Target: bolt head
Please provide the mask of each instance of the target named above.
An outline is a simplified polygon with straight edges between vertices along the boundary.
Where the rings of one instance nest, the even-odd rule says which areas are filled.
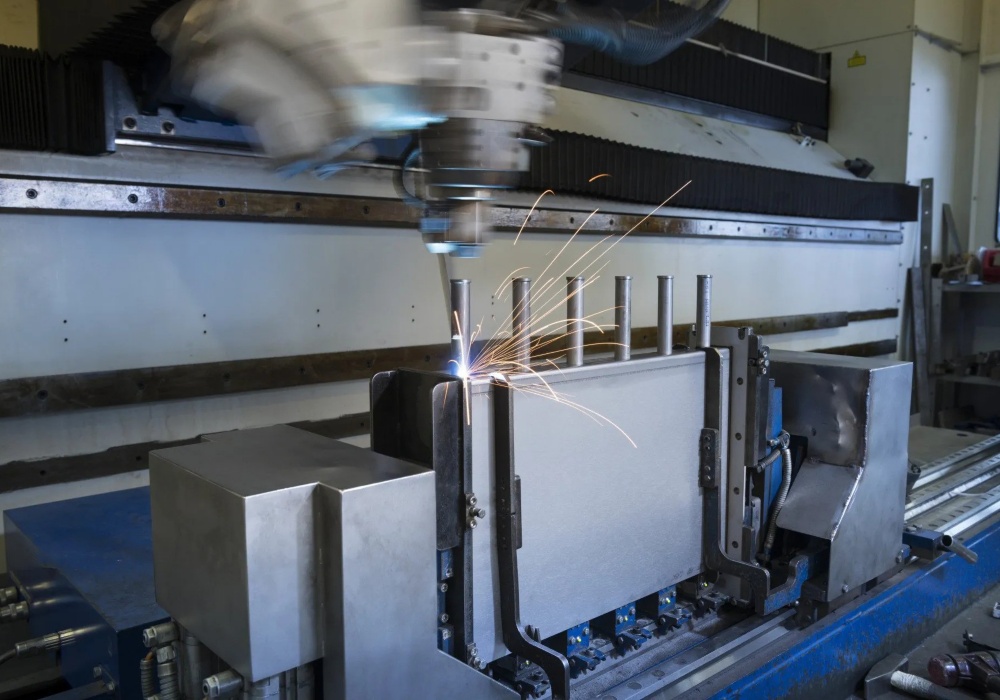
[[[584,636],[585,635],[589,635],[590,634],[590,630],[589,627],[585,627],[583,631]]]
[[[448,584],[446,583],[441,583],[439,586],[439,591],[442,593],[446,593],[448,590]]]
[[[470,529],[474,529],[478,526],[478,521],[474,518],[470,518],[468,522],[468,526]]]
[[[633,607],[632,606],[629,610],[629,616],[631,616],[635,615],[635,608]]]
[[[847,593],[850,590],[848,585],[846,584],[844,584],[841,588],[841,592],[843,593]]]
[[[103,671],[101,666],[95,666],[92,670],[93,678],[97,679],[103,675]]]
[[[449,615],[446,613],[442,613],[439,618],[441,623],[447,623],[449,619]]]
[[[477,497],[473,494],[469,494],[468,496],[467,494],[467,504],[470,506],[475,506],[478,502],[478,501]]]

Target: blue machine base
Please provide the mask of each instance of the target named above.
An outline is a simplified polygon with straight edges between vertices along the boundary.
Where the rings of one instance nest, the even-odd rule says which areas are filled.
[[[844,698],[850,696],[875,664],[891,653],[905,654],[1000,582],[1000,522],[995,522],[964,543],[980,556],[974,566],[951,553],[913,570],[907,570],[815,624],[792,634],[769,659],[751,658],[693,690],[699,698],[754,700],[776,698]]]
[[[85,630],[75,642],[60,652],[61,673],[72,686],[81,687],[94,682],[93,667],[102,665],[117,685],[121,698],[141,698],[138,664],[145,651],[142,641],[142,630],[169,617],[155,602],[149,488],[139,488],[6,511],[5,516],[8,567],[31,606],[29,621],[32,634],[38,636],[67,629]]]

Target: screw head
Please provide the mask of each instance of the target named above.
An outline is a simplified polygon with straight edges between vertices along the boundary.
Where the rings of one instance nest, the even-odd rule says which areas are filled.
[[[850,590],[848,585],[846,584],[844,584],[841,588],[841,592],[843,593],[847,593]]]
[[[441,593],[445,593],[449,590],[447,589],[449,588],[447,583],[441,583],[439,586],[439,590]]]
[[[584,636],[585,635],[589,635],[590,634],[590,630],[589,627],[585,627],[583,631]]]
[[[629,610],[629,616],[631,616],[635,615],[635,608],[633,607],[632,606]]]
[[[446,613],[442,613],[439,618],[440,622],[443,623],[447,623],[449,619],[449,615]]]
[[[473,494],[468,494],[467,497],[467,504],[470,506],[475,506],[478,502],[478,501],[477,497]]]
[[[103,671],[101,666],[95,666],[92,670],[93,677],[96,679],[101,677],[103,675]]]
[[[468,526],[470,529],[474,529],[478,526],[478,521],[474,518],[470,518],[468,522]]]

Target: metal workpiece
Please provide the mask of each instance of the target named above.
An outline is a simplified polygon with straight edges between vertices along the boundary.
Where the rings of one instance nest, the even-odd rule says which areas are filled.
[[[669,357],[636,356],[628,363],[606,362],[512,377],[513,463],[521,483],[519,516],[524,545],[517,551],[520,621],[551,635],[690,577],[702,572],[703,545],[700,537],[703,515],[697,469],[699,437],[704,426],[705,353],[678,353]],[[497,610],[497,507],[492,507],[473,535],[474,638],[481,656],[491,661],[507,654]],[[472,383],[471,463],[473,489],[483,503],[495,501],[493,404],[491,383],[479,381]],[[587,550],[602,555],[581,557],[579,549],[565,544],[579,536],[582,504],[601,503],[603,527],[588,534]],[[557,393],[571,395],[573,401],[607,417],[613,424],[596,425],[591,418],[571,407],[517,388],[542,385],[543,378]],[[728,415],[728,398],[721,399],[724,423]],[[726,459],[726,445],[721,446],[721,458]]]
[[[567,313],[566,342],[567,346],[566,363],[568,367],[578,367],[583,365],[584,345],[584,299],[585,277],[567,277]]]
[[[696,322],[694,331],[696,347],[703,349],[711,346],[711,309],[712,275],[698,275],[697,281]]]
[[[657,353],[664,356],[671,355],[673,351],[674,301],[674,277],[669,275],[658,276],[657,336]]]
[[[469,354],[471,349],[471,282],[466,279],[452,279],[450,285],[450,307],[451,311],[449,322],[452,334],[451,349],[452,372],[458,376],[466,376],[470,360]]]
[[[175,619],[252,685],[323,658],[323,697],[335,700],[362,697],[408,699],[417,687],[428,697],[517,698],[514,693],[478,671],[437,650],[434,620],[438,615],[435,476],[430,469],[286,426],[213,435],[200,444],[152,452],[150,460],[154,567],[158,603]],[[391,629],[371,623],[373,609],[392,622]],[[379,556],[372,557],[372,542],[378,542]]]
[[[615,361],[628,361],[631,357],[632,302],[632,278],[628,276],[616,276],[615,299]]]
[[[512,334],[515,350],[515,361],[524,369],[530,366],[531,356],[531,279],[523,277],[512,280]]]
[[[828,602],[895,567],[902,537],[908,465],[907,446],[912,367],[910,363],[781,351],[771,352],[771,373],[783,392],[783,424],[790,434],[809,436],[809,454],[792,483],[787,500],[778,517],[778,527],[830,541],[828,582],[823,592],[823,602]],[[818,396],[829,397],[820,402]]]

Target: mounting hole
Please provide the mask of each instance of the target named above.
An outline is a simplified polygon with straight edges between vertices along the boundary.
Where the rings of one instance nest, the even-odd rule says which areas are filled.
[[[741,386],[744,384],[744,380],[742,377],[738,377],[740,378],[737,378],[737,383],[740,387]]]
[[[172,134],[175,130],[175,126],[173,122],[169,121],[165,121],[162,125],[162,129],[164,133],[168,134]]]
[[[304,375],[306,372],[306,368],[304,367],[300,367],[299,369],[300,375]]]
[[[365,215],[369,215],[370,213],[370,207],[366,205],[363,208],[363,214]]]
[[[135,194],[132,194],[128,195],[127,200],[130,204],[134,204],[138,203],[139,197]]]
[[[425,362],[429,363],[431,359],[430,356],[431,355],[425,355],[424,360]]]
[[[731,544],[733,549],[737,549],[739,548],[739,544],[737,541],[733,541]]]
[[[125,129],[132,130],[137,129],[137,120],[133,117],[126,117],[123,121],[123,125]]]
[[[231,380],[231,376],[229,373],[225,373],[223,376],[223,378],[225,382],[229,382]]]
[[[139,392],[143,392],[145,390],[145,386],[144,383],[140,382],[138,383],[137,383],[136,387]]]
[[[735,437],[737,441],[742,440],[742,434],[738,432],[735,435]]]
[[[226,200],[223,198],[218,198],[217,203],[218,207],[222,208],[226,206]]]
[[[571,224],[575,224],[575,217],[570,217],[569,219],[569,223]]]
[[[26,191],[26,195],[28,199],[33,199],[37,198],[38,194],[38,193],[37,189],[31,188]]]
[[[739,495],[740,493],[740,489],[739,487],[735,487],[734,486],[733,491],[735,495]]]
[[[44,401],[48,399],[49,393],[47,390],[42,389],[37,392],[37,396],[38,400]]]

